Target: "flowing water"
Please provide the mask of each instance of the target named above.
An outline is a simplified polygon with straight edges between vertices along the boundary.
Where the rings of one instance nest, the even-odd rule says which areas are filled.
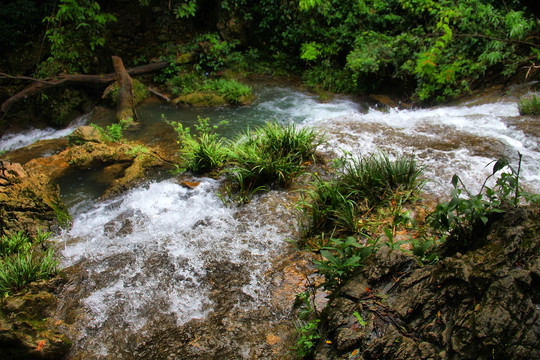
[[[92,175],[84,174],[61,185],[64,197],[68,202],[74,219],[72,227],[58,238],[63,250],[63,265],[66,269],[68,282],[59,297],[58,316],[64,320],[74,342],[70,358],[136,359],[149,358],[210,359],[290,358],[288,349],[294,340],[294,327],[290,320],[290,296],[276,296],[283,281],[279,260],[292,252],[285,239],[294,236],[293,194],[277,191],[265,193],[248,205],[226,207],[216,195],[220,182],[209,178],[191,179],[201,183],[193,190],[183,187],[178,179],[164,174],[114,199],[98,201],[99,190],[91,186]],[[216,123],[225,120],[230,123],[221,130],[223,136],[232,137],[248,125],[254,127],[267,121],[290,122],[318,128],[327,133],[328,143],[322,151],[338,156],[346,152],[364,156],[380,149],[394,156],[401,154],[413,155],[426,166],[427,192],[435,197],[444,197],[449,193],[451,176],[457,172],[468,187],[476,190],[492,169],[484,167],[491,161],[506,155],[516,166],[518,153],[523,154],[522,184],[531,191],[540,192],[540,125],[537,119],[519,116],[516,98],[478,99],[466,103],[423,110],[390,110],[382,112],[345,98],[322,103],[309,94],[287,88],[268,87],[258,89],[258,99],[252,106],[234,109],[184,110],[158,104],[147,104],[138,110],[142,127],[127,136],[156,145],[174,143],[175,132],[161,119],[161,115],[192,127],[198,116],[208,117]],[[109,115],[94,118],[103,124],[111,120]],[[7,147],[9,137],[0,141],[0,147]]]

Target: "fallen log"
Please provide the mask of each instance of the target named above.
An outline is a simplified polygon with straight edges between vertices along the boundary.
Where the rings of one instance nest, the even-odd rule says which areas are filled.
[[[49,79],[38,79],[25,76],[13,76],[0,73],[0,78],[5,78],[30,81],[33,81],[33,83],[9,98],[0,106],[0,112],[5,116],[12,105],[22,100],[35,96],[45,90],[56,87],[74,85],[99,86],[107,85],[111,82],[116,80],[116,73],[101,74],[95,75],[73,74],[65,74]],[[170,64],[167,60],[139,66],[125,70],[129,76],[135,76],[157,71],[165,68]],[[186,54],[177,58],[177,63],[181,64],[193,61],[193,57]]]

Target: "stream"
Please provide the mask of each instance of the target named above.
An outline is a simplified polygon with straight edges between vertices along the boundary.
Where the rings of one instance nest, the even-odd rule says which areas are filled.
[[[178,178],[170,174],[162,174],[114,199],[99,201],[100,189],[89,174],[79,175],[60,184],[63,197],[73,216],[73,224],[56,239],[62,247],[62,264],[69,280],[60,295],[56,317],[64,320],[74,345],[68,359],[285,359],[294,358],[290,349],[295,340],[295,328],[291,318],[292,295],[279,290],[288,284],[300,281],[302,269],[297,269],[293,279],[285,279],[286,258],[294,255],[294,250],[285,240],[293,237],[295,229],[294,203],[296,195],[283,191],[271,191],[258,196],[248,205],[225,206],[216,194],[220,181],[207,178],[189,178],[200,183],[194,190],[182,186]],[[519,115],[516,96],[480,97],[453,105],[418,110],[374,109],[345,97],[338,97],[328,102],[321,102],[313,95],[292,88],[256,86],[257,101],[249,107],[213,109],[181,109],[153,102],[142,106],[138,111],[141,127],[125,135],[130,140],[138,140],[153,145],[175,145],[175,132],[162,119],[162,114],[168,119],[193,127],[198,116],[209,117],[213,124],[226,120],[229,124],[221,127],[221,135],[231,138],[246,128],[272,121],[316,127],[326,133],[328,142],[321,150],[331,156],[339,156],[347,152],[363,156],[381,149],[391,155],[414,155],[426,168],[426,194],[443,200],[450,192],[452,176],[457,173],[470,190],[477,190],[491,170],[487,163],[505,156],[517,167],[518,151],[523,157],[520,182],[528,190],[540,193],[540,122],[536,119]],[[109,111],[80,117],[68,130],[58,131],[47,129],[5,136],[0,141],[0,149],[14,149],[44,138],[63,137],[79,125],[91,121],[104,126],[113,119]]]

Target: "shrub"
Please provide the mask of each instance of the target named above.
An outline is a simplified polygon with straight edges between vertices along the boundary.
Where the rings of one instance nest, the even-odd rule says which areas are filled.
[[[506,159],[500,159],[494,163],[492,174],[487,177],[478,193],[474,194],[469,191],[458,176],[454,175],[452,179],[452,184],[454,188],[451,193],[451,200],[438,204],[436,208],[429,216],[428,220],[430,225],[444,236],[449,235],[447,246],[449,252],[462,251],[475,248],[482,245],[485,240],[483,236],[493,216],[506,211],[510,207],[517,206],[522,198],[529,202],[538,202],[540,197],[523,191],[519,184],[519,178],[521,162],[521,154],[519,154],[519,162],[517,170],[512,167]],[[493,188],[487,186],[487,181],[496,175],[500,174]]]
[[[532,95],[526,96],[520,99],[518,106],[521,115],[525,115],[540,116],[540,100],[535,93]]]

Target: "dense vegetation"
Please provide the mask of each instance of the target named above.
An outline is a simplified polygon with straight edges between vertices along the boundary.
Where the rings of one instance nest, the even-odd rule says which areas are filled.
[[[46,243],[51,234],[49,233],[39,232],[33,239],[22,233],[18,233],[9,235],[2,235],[0,238],[0,294],[3,295],[21,289],[30,283],[38,280],[50,278],[56,275],[59,262],[56,258],[54,248],[50,247],[45,251]]]
[[[339,92],[369,92],[396,89],[418,101],[427,102],[440,101],[462,95],[485,83],[506,80],[518,74],[534,77],[540,58],[539,26],[535,16],[518,0],[503,1],[457,0],[363,0],[359,1],[301,0],[287,2],[268,0],[253,3],[242,0],[140,0],[136,2],[83,0],[36,1],[28,0],[14,0],[0,8],[1,45],[8,51],[32,44],[40,49],[32,67],[25,68],[26,74],[42,77],[74,72],[93,73],[110,69],[109,55],[118,54],[129,64],[147,63],[153,56],[173,61],[181,53],[195,53],[198,57],[188,66],[172,65],[156,79],[170,85],[176,93],[182,93],[192,85],[202,86],[204,77],[212,73],[222,77],[225,69],[300,73],[307,84]],[[16,69],[8,63],[4,67]]]
[[[382,246],[401,250],[415,257],[420,265],[437,262],[441,258],[466,253],[484,246],[488,240],[487,233],[500,215],[525,203],[538,204],[540,197],[523,191],[519,183],[521,159],[515,168],[504,158],[494,162],[492,174],[487,177],[478,193],[470,193],[456,174],[452,180],[451,200],[438,204],[432,213],[421,215],[421,204],[417,202],[419,191],[423,183],[420,176],[424,170],[412,159],[404,157],[391,160],[384,154],[377,154],[360,159],[351,159],[346,163],[344,172],[339,172],[336,178],[330,181],[319,181],[299,207],[305,225],[300,237],[293,242],[300,248],[320,254],[320,260],[313,262],[324,279],[319,286],[330,292],[332,298],[340,288],[363,264],[367,258]],[[299,307],[297,351],[298,358],[310,358],[320,340],[321,315],[313,306],[314,289],[309,289],[297,297]],[[355,312],[356,319],[362,328],[366,324],[360,314]],[[494,186],[486,185],[494,179]]]

